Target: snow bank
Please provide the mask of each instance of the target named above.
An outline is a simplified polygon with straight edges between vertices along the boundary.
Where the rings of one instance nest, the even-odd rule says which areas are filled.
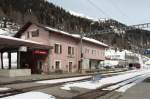
[[[51,95],[46,94],[41,92],[29,92],[25,93],[16,95],[3,98],[0,99],[55,99],[55,97]]]

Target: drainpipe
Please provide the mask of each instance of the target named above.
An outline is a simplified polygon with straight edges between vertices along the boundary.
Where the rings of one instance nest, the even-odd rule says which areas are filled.
[[[49,75],[50,71],[50,48],[48,51],[48,72],[47,72]]]

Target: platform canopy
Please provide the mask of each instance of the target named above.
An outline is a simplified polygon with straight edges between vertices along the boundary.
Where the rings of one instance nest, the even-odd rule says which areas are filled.
[[[52,48],[48,45],[44,44],[40,42],[41,43],[38,42],[27,40],[17,38],[13,37],[6,36],[0,35],[0,50],[5,49],[9,49],[18,48],[22,46],[29,47],[27,48],[34,49],[49,49]]]

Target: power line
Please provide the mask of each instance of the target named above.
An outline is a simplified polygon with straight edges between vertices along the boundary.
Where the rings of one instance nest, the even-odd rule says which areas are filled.
[[[150,23],[145,23],[141,24],[131,25],[132,26],[118,28],[119,31],[121,32],[130,30],[134,30],[139,29],[140,30],[146,28],[150,28]],[[114,32],[114,29],[109,29],[105,30],[102,30],[91,33],[93,34],[89,33],[86,33],[86,36],[93,36],[97,35],[106,34]]]
[[[98,6],[90,0],[87,0],[90,5],[94,7],[102,14],[109,17],[109,15]]]
[[[112,0],[108,0],[111,5],[115,7],[124,18],[124,15],[127,19],[128,16],[119,8],[120,7],[116,4],[117,3]],[[106,1],[107,1],[107,0],[106,0]]]

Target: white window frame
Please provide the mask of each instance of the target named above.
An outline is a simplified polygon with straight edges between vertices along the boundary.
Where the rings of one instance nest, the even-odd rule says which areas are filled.
[[[30,34],[29,38],[32,37],[32,38],[37,37],[41,36],[40,35],[39,29],[33,29],[35,30],[30,30],[29,33],[29,36]],[[36,32],[39,34],[37,35],[35,35],[35,33],[33,37],[33,32]],[[38,31],[39,32],[37,32],[37,31]]]
[[[68,52],[69,52],[69,47],[71,48],[70,54],[68,53],[68,55],[76,55],[75,54],[75,48],[76,47],[72,46],[68,46]]]
[[[96,55],[96,50],[94,48],[92,51],[92,55]]]
[[[62,52],[62,47],[61,43],[55,43],[54,46],[54,53],[59,54],[63,53]],[[58,53],[55,52],[55,46],[56,44],[59,45],[58,48]],[[61,46],[61,47],[60,48],[60,46]]]
[[[61,70],[61,60],[55,60],[54,63],[54,69],[56,69],[56,63],[57,61],[60,62],[59,70],[60,69]]]
[[[85,48],[85,54],[89,54],[90,53],[90,49],[89,48]]]

